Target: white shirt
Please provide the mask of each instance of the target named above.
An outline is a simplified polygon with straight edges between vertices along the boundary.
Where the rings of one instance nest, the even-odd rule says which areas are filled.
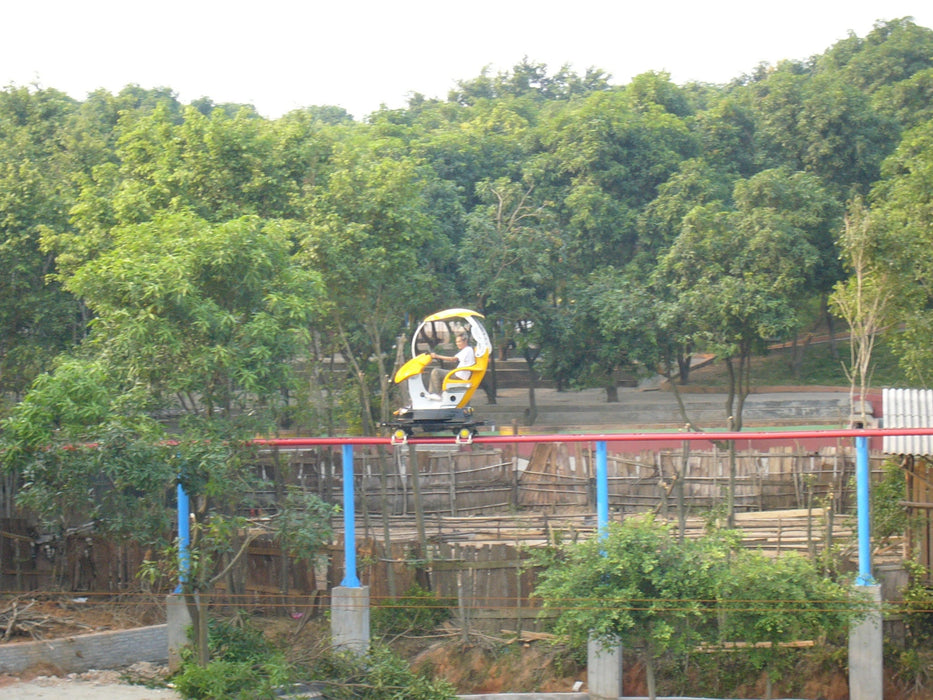
[[[455,355],[458,361],[457,368],[471,366],[475,364],[475,353],[472,347],[467,345],[460,350]],[[470,372],[464,371],[455,373],[456,378],[466,380],[470,378]]]

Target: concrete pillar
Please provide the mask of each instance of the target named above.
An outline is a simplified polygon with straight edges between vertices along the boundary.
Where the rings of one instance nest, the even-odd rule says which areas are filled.
[[[883,636],[881,606],[881,586],[877,584],[864,586],[857,586],[857,589],[866,591],[874,604],[871,611],[859,624],[852,627],[849,636],[849,700],[877,700],[883,697]]]
[[[622,645],[606,646],[600,641],[590,638],[588,642],[587,671],[588,693],[590,698],[602,700],[615,700],[622,696]]]
[[[181,669],[181,649],[190,644],[188,631],[192,626],[192,621],[183,594],[172,593],[166,596],[166,607],[168,650],[168,663],[169,671],[173,673]]]
[[[331,613],[332,645],[339,650],[349,650],[361,655],[368,652],[370,640],[370,613],[369,586],[352,587],[338,586],[331,590]]]

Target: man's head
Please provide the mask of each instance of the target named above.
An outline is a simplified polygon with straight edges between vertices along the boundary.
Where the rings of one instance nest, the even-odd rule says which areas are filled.
[[[458,334],[455,339],[456,344],[459,350],[467,345],[467,340],[466,335]]]

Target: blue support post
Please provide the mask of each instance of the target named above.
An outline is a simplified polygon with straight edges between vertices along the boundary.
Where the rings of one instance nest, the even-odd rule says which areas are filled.
[[[178,537],[179,575],[179,582],[174,593],[181,593],[184,585],[188,582],[188,578],[190,571],[190,512],[189,497],[180,481],[177,485]]]
[[[607,444],[604,440],[596,442],[596,490],[597,512],[597,526],[600,539],[606,537],[609,523],[608,494]]]
[[[873,605],[863,620],[850,628],[849,637],[849,676],[850,698],[854,700],[874,700],[883,696],[883,676],[882,591],[872,574],[870,514],[870,472],[868,440],[864,435],[855,436],[858,551],[858,575],[854,583],[866,596]]]
[[[587,675],[590,697],[599,698],[618,698],[623,696],[622,659],[622,646],[617,642],[609,644],[591,634],[587,646]],[[596,441],[595,460],[598,539],[604,539],[608,536],[609,514],[607,451],[607,441]],[[606,556],[604,549],[601,556]]]
[[[343,444],[342,449],[343,473],[343,496],[345,543],[345,574],[340,586],[351,588],[360,588],[361,584],[357,576],[356,567],[355,536],[354,476],[353,461],[353,444]]]
[[[870,504],[870,475],[868,441],[867,437],[863,436],[855,436],[856,455],[857,519],[859,573],[855,584],[862,586],[871,585],[875,582],[872,574],[871,551]]]

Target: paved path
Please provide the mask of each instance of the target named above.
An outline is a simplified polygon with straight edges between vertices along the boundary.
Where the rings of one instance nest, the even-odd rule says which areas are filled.
[[[617,428],[655,426],[680,426],[684,423],[673,392],[623,387],[619,389],[619,403],[607,403],[605,391],[601,389],[559,392],[553,389],[536,389],[538,416],[534,426],[536,430],[573,428],[577,426],[601,426],[605,428]],[[849,422],[849,397],[847,389],[822,389],[817,387],[800,390],[774,390],[748,395],[743,412],[744,425],[823,425],[843,428]],[[489,405],[481,391],[474,398],[472,404],[477,416],[501,430],[516,422],[520,426],[525,426],[529,392],[524,388],[507,388],[499,390],[496,405]],[[681,394],[691,422],[705,428],[726,427],[726,398],[725,394],[689,392]]]
[[[0,700],[50,700],[54,699],[71,700],[181,700],[181,695],[170,689],[152,689],[141,686],[124,684],[117,681],[83,681],[66,678],[54,678],[50,677],[27,682],[18,682],[0,687]]]

